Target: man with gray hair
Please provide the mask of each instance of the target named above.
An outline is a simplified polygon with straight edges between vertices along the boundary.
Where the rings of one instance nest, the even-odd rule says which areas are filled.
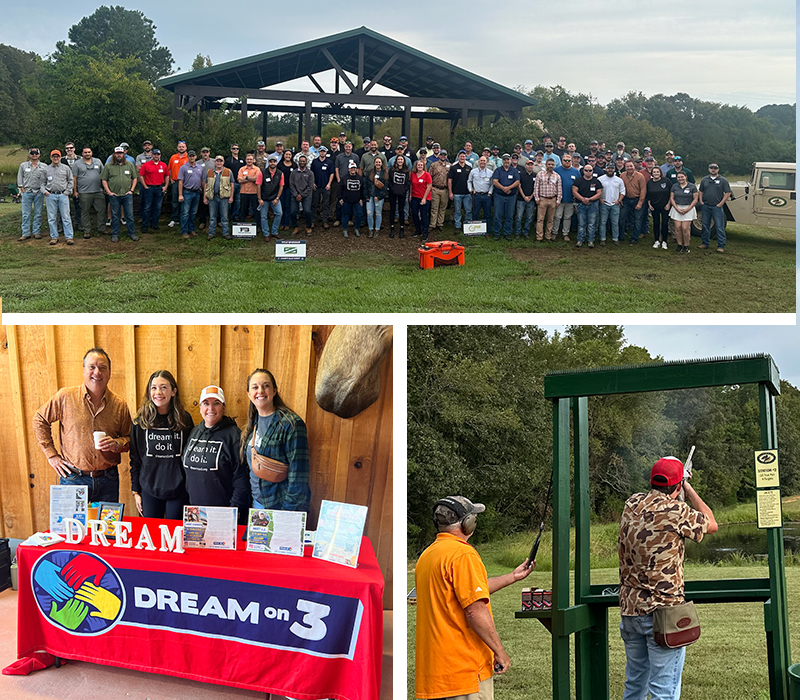
[[[485,510],[485,506],[461,496],[448,496],[434,504],[433,520],[438,532],[437,538],[421,555],[415,568],[415,581],[417,597],[415,692],[417,698],[488,700],[493,699],[493,673],[506,673],[510,664],[510,659],[499,638],[493,620],[489,598],[490,594],[527,577],[534,568],[527,560],[512,572],[490,579],[478,553],[468,542],[476,527],[478,514]]]

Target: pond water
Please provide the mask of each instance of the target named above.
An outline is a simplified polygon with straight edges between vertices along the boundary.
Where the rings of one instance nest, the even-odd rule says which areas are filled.
[[[718,532],[705,537],[700,544],[686,539],[686,560],[697,562],[715,562],[723,560],[737,553],[757,558],[767,558],[767,547],[766,530],[759,530],[754,522],[747,524],[733,524],[720,526]],[[800,554],[800,522],[786,522],[783,527],[784,545],[785,552],[792,552]]]

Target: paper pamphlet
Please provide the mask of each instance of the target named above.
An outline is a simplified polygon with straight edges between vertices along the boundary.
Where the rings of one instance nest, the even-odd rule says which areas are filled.
[[[238,508],[195,506],[185,506],[183,521],[183,548],[236,549]]]
[[[303,556],[303,547],[306,516],[305,512],[286,511],[263,509],[249,509],[247,540],[247,550],[260,552],[299,556]]]
[[[315,543],[313,551],[313,557],[356,568],[358,563],[358,558],[368,507],[322,500],[321,504]]]
[[[50,485],[50,532],[64,535],[66,531],[65,519],[72,518],[87,526],[88,492],[88,486],[72,486]]]

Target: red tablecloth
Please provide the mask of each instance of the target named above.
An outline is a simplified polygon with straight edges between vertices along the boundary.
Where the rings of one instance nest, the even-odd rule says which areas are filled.
[[[369,539],[363,538],[357,570],[312,558],[308,547],[304,558],[243,551],[246,543],[239,538],[237,551],[188,549],[182,554],[89,545],[89,536],[81,545],[60,544],[45,548],[20,546],[17,551],[19,569],[18,656],[22,658],[43,651],[64,658],[106,664],[312,700],[328,698],[375,700],[379,697],[383,631],[382,600],[384,581]],[[134,518],[131,538],[135,544],[146,521],[156,547],[160,544],[159,524],[175,527],[176,522]]]

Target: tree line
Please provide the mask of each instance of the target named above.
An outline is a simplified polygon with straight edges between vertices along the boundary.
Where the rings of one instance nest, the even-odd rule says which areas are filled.
[[[58,42],[48,57],[0,44],[0,143],[36,144],[48,151],[68,140],[92,146],[99,154],[107,154],[123,139],[135,146],[148,138],[168,148],[178,135],[197,147],[205,145],[224,154],[232,140],[253,144],[259,135],[260,115],[255,114],[242,126],[238,111],[224,108],[184,115],[177,135],[172,128],[172,93],[156,86],[157,78],[171,74],[175,63],[170,51],[158,43],[155,24],[140,11],[116,6],[103,6],[68,29],[68,42]],[[632,146],[650,146],[659,160],[668,148],[683,156],[688,167],[702,173],[710,161],[719,162],[723,174],[747,174],[754,160],[794,161],[796,104],[766,105],[754,113],[749,108],[704,101],[685,94],[648,96],[634,91],[603,106],[592,95],[571,93],[564,88],[539,86],[532,89],[516,87],[536,101],[535,106],[525,108],[519,120],[502,119],[479,127],[473,118],[467,127],[458,127],[451,141],[447,122],[428,120],[428,129],[453,154],[469,139],[478,147],[495,144],[509,153],[516,142],[541,138],[544,133],[567,136],[583,153],[592,139],[605,140],[610,148],[619,139]],[[297,115],[270,116],[273,133],[297,134]],[[375,127],[400,138],[401,119],[381,119],[377,109]],[[212,56],[197,54],[191,69],[212,66]],[[323,116],[323,124],[333,124],[347,117]],[[367,117],[359,118],[356,125],[366,134]]]
[[[487,539],[537,527],[552,468],[552,404],[544,398],[544,374],[550,370],[647,363],[661,360],[642,347],[626,344],[622,326],[568,326],[564,333],[551,336],[536,326],[417,326],[408,328],[408,555],[421,550],[434,536],[430,510],[438,498],[459,493],[488,505],[476,537]],[[695,445],[693,485],[712,507],[755,500],[753,451],[761,448],[757,386],[746,385],[589,398],[589,454],[591,511],[598,522],[617,520],[626,499],[634,492],[647,490],[649,469],[658,458],[672,454],[684,461],[691,445]],[[800,491],[800,390],[783,380],[776,406],[783,496]]]

